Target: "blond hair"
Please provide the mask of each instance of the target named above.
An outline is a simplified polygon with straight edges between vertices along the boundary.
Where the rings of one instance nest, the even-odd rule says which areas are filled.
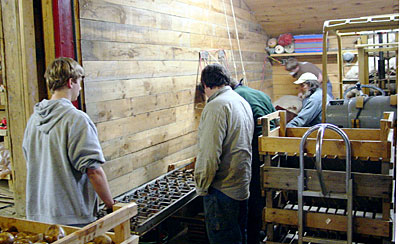
[[[84,77],[84,71],[82,66],[74,60],[70,58],[66,57],[61,57],[54,60],[47,68],[44,76],[46,80],[49,89],[53,94],[56,90],[65,86],[70,78],[76,80],[80,77]]]

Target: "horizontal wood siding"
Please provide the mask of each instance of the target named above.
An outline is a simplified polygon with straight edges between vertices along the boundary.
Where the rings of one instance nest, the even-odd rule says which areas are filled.
[[[239,79],[243,76],[230,1],[216,0],[209,1],[183,0],[172,1],[168,0],[79,0],[82,56],[82,62],[85,69],[85,99],[87,112],[96,124],[104,153],[107,161],[104,167],[110,183],[113,195],[119,195],[166,172],[167,165],[196,155],[197,130],[200,114],[204,105],[195,103],[196,85],[198,81],[199,51],[210,50],[210,63],[218,59],[218,50],[224,48],[229,69],[236,78],[235,67]],[[264,63],[266,34],[242,0],[233,0],[244,67],[249,86],[262,90],[272,96],[271,66]],[[224,2],[229,26],[229,35],[227,31]],[[229,37],[233,43],[231,48]]]

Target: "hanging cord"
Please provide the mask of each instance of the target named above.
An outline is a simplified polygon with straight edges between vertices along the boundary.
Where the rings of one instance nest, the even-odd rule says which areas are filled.
[[[266,55],[264,59],[262,74],[261,85],[260,84],[260,89],[262,92],[264,87],[265,75],[266,67],[268,59],[268,55]]]
[[[236,64],[234,57],[233,45],[232,42],[230,34],[230,30],[229,26],[228,19],[226,11],[225,0],[223,0],[223,4],[225,17],[227,29],[228,36],[230,44],[232,54],[231,55],[233,62],[234,69],[236,78],[237,81],[238,79]]]
[[[221,49],[220,51],[219,49],[219,52],[223,52],[224,54],[220,61],[227,70],[230,74],[231,72],[230,73],[229,63],[228,63],[226,58],[226,54],[225,50]]]
[[[239,54],[241,62],[243,75],[244,81],[243,83],[246,85],[247,85],[247,79],[244,67],[242,55],[241,50],[239,38],[238,33],[235,14],[234,10],[233,1],[234,0],[230,0],[231,4],[233,18],[235,27],[236,37],[238,45],[239,50]]]
[[[209,52],[209,56],[216,62],[219,63],[219,60],[216,58]]]

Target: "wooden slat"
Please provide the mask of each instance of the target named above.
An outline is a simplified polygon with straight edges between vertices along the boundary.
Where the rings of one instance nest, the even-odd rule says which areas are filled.
[[[122,244],[138,244],[139,242],[139,236],[133,235],[135,236],[132,236],[128,239],[121,243]]]
[[[87,40],[82,40],[82,47],[83,59],[87,61],[114,60],[114,61],[129,60],[154,60],[156,56],[160,60],[184,60],[197,61],[198,59],[199,48],[192,48],[176,46],[141,44],[101,41]]]
[[[175,1],[171,2],[166,0],[157,0],[153,2],[143,1],[108,0],[105,2],[114,4],[114,13],[118,12],[121,4],[124,7],[135,7],[140,6],[140,9],[161,13],[173,16],[178,16],[184,18],[192,19],[200,21],[205,21],[210,20],[209,23],[217,23],[224,26],[225,24],[225,17],[223,9],[223,5],[219,2],[213,3],[215,2],[189,1],[185,0],[181,1]],[[243,10],[236,7],[234,11],[238,11],[237,16],[237,20],[240,26],[247,22],[255,22],[254,16],[250,12],[249,10]],[[230,5],[231,4],[225,1],[229,22],[233,23]],[[84,0],[81,5],[88,5],[93,4],[90,0]],[[253,32],[256,32],[257,28],[252,28]],[[218,4],[218,8],[215,8],[215,4]],[[258,32],[265,31],[263,30],[258,30]],[[122,12],[120,12],[115,15],[119,15]],[[89,8],[90,11],[93,8]]]
[[[165,109],[169,109],[176,106],[181,106],[193,103],[195,89],[188,90],[167,92],[161,94],[146,96],[139,97],[135,98],[123,99],[93,103],[87,104],[87,110],[90,111],[91,117],[95,123],[124,118],[131,116],[136,116],[145,113],[147,113]]]
[[[99,236],[105,234],[109,230],[126,221],[128,221],[137,214],[137,204],[133,202],[123,207],[116,211],[82,228],[53,243],[56,244],[84,244],[94,239],[94,237]],[[122,242],[121,238],[116,238],[116,243],[120,243]]]
[[[117,196],[124,193],[133,188],[143,184],[167,172],[168,165],[174,162],[182,160],[189,158],[194,157],[197,147],[196,145],[183,149],[175,154],[170,154],[161,159],[162,160],[155,161],[135,170],[122,175],[115,179],[109,182],[110,186],[113,196]]]
[[[198,61],[117,61],[82,61],[85,68],[85,72],[88,82],[95,80],[129,79],[134,78],[152,77],[173,76],[178,73],[182,75],[195,75],[198,67]]]
[[[120,137],[125,136],[146,130],[176,122],[176,108],[171,108],[148,113],[144,113],[133,116],[123,118],[114,120],[110,120],[97,124],[99,135],[99,141],[105,141]]]
[[[305,226],[311,228],[339,231],[347,232],[347,216],[342,215],[338,215],[318,213],[309,213],[305,213]],[[356,217],[353,220],[353,228],[355,233],[375,236],[390,237],[390,230],[391,222],[377,219],[362,218]],[[272,223],[276,223],[288,225],[297,226],[298,219],[298,215],[297,211],[293,210],[287,210],[272,208],[265,208],[266,221]]]
[[[140,44],[150,44],[176,46],[180,46],[207,49],[225,49],[229,50],[231,49],[228,37],[215,37],[211,35],[194,34],[190,34],[186,32],[179,32],[168,30],[159,30],[147,27],[95,21],[91,20],[81,20],[81,31],[86,34],[81,38],[84,40],[95,40],[119,42],[134,42]],[[241,46],[243,51],[258,51],[263,50],[265,46],[265,41],[259,41],[255,42],[249,39],[241,40]],[[232,42],[234,50],[238,50],[236,42]],[[100,29],[103,31],[98,31]]]
[[[176,91],[190,89],[196,86],[196,75],[191,76],[167,77],[132,79],[113,80],[89,82],[85,82],[85,87],[87,88],[85,91],[87,103],[91,103],[126,98],[141,97],[156,94],[164,93],[167,91]]]
[[[379,141],[380,139],[380,130],[378,129],[353,128],[342,128],[342,129],[346,134],[350,140],[370,140],[370,141],[374,140]],[[286,131],[286,136],[289,137],[296,137],[301,138],[309,128],[305,127],[298,127],[296,128],[287,128]],[[327,139],[341,139],[340,135],[332,131],[327,130],[324,134],[324,138]],[[308,138],[315,138],[317,134],[316,130],[315,132],[311,133]]]
[[[391,156],[390,142],[370,141],[351,141],[352,157],[371,157],[371,160],[377,160],[381,157],[383,161],[389,161]],[[259,147],[259,152],[276,152],[299,153],[299,147],[301,138],[292,138],[284,137],[286,138],[272,137],[261,137],[259,141],[260,142]],[[341,156],[346,156],[344,141],[340,141],[331,139],[323,139],[322,155]],[[315,139],[308,139],[305,148],[305,152],[312,154],[315,154]]]
[[[174,139],[185,136],[187,134],[192,133],[197,131],[198,121],[192,120],[194,121],[180,120],[175,123],[169,124],[140,132],[122,137],[103,142],[102,146],[104,154],[107,160],[113,160],[127,155],[156,145]],[[181,138],[182,141],[184,138]]]
[[[114,227],[115,239],[113,240],[117,243],[122,243],[126,240],[129,240],[131,237],[130,218],[128,218],[120,224]],[[118,203],[113,205],[113,212],[115,212],[124,207],[124,204],[123,204]],[[137,205],[136,208],[136,214],[134,215],[137,215]]]
[[[22,219],[0,216],[0,223],[6,223],[17,228],[19,232],[44,233],[50,225],[51,224],[34,221]],[[65,231],[67,235],[75,231],[79,230],[79,228],[75,227],[66,226],[62,226],[62,227]]]
[[[360,196],[382,198],[388,199],[390,200],[392,196],[393,178],[392,176],[386,175],[362,173],[353,173],[354,185],[356,186],[354,189],[354,196]],[[298,190],[298,182],[297,177],[299,174],[299,169],[289,168],[264,167],[264,188],[269,188],[287,190]],[[323,170],[323,178],[328,192],[333,193],[346,193],[345,176],[345,172]],[[313,191],[320,191],[321,189],[316,170],[306,170],[305,174],[307,177],[307,189]]]
[[[229,38],[227,32],[225,29],[225,20],[217,25],[213,22],[206,22],[190,18],[186,18],[144,9],[133,6],[125,6],[121,7],[115,4],[105,1],[100,0],[87,4],[83,4],[81,9],[82,13],[81,18],[85,19],[105,21],[113,23],[132,25],[177,31],[194,33],[203,35],[207,35],[214,32],[214,36]],[[246,32],[241,35],[241,39],[251,39],[260,41],[265,41],[265,36],[254,32]],[[195,9],[194,5],[188,5],[187,8]],[[236,38],[234,32],[232,38]],[[217,19],[221,19],[219,15]]]
[[[322,54],[322,52],[315,52],[311,53],[289,53],[275,54],[271,54],[271,57],[293,57],[302,56],[300,57],[309,56],[321,56]],[[329,54],[327,55],[337,55],[337,52],[331,51],[327,53]]]
[[[139,168],[144,167],[152,163],[160,160],[176,153],[179,153],[182,149],[191,147],[196,145],[196,132],[192,132],[182,136],[174,138],[168,141],[163,141],[163,142],[141,150],[139,151],[124,155],[119,158],[112,160],[108,162],[103,166],[106,172],[108,180],[112,180],[129,173]],[[169,163],[173,163],[179,160],[175,160]]]
[[[168,171],[171,171],[181,167],[185,166],[184,169],[194,169],[195,164],[196,160],[196,157],[192,157],[192,158],[187,159],[176,162],[169,165],[168,166]]]
[[[115,243],[138,243],[138,236],[133,236],[131,237],[129,223],[131,218],[137,214],[137,207],[136,203],[125,204],[119,203],[114,206],[119,207],[114,212],[82,228],[61,225],[67,236],[53,243],[62,244],[83,244],[91,240],[95,237],[107,233]],[[5,224],[8,226],[15,226],[19,232],[27,232],[40,234],[45,232],[51,224],[28,220],[0,216],[0,223]],[[116,226],[116,229],[123,228],[119,225],[124,222],[128,224],[124,226],[129,228],[125,233],[116,232],[115,234],[107,232]]]

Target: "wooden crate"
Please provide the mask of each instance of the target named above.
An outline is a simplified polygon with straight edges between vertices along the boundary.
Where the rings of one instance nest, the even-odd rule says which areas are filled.
[[[111,237],[115,244],[137,244],[139,240],[139,237],[135,235],[131,236],[130,231],[130,219],[137,214],[137,205],[134,203],[125,204],[119,203],[114,206],[114,212],[82,228],[66,226],[62,226],[66,233],[65,237],[53,243],[56,244],[84,244],[98,236],[105,234]],[[4,217],[0,216],[0,223],[9,225],[10,226],[15,226],[19,232],[44,233],[51,224],[15,218]],[[106,232],[114,228],[114,233]]]
[[[376,204],[373,208],[378,209],[378,213],[371,213],[367,211],[360,213],[354,212],[353,225],[353,234],[371,236],[378,238],[390,240],[392,233],[392,223],[390,216],[393,187],[393,176],[390,172],[394,159],[394,113],[385,113],[380,129],[363,129],[359,128],[343,129],[349,138],[352,148],[352,161],[364,163],[368,161],[369,165],[376,165],[375,170],[363,169],[359,172],[351,172],[354,183],[353,195],[356,201],[366,201],[365,206],[372,203]],[[299,170],[295,163],[290,166],[285,165],[281,159],[290,157],[294,158],[298,157],[300,150],[300,142],[303,135],[309,128],[286,128],[286,111],[278,111],[259,119],[258,123],[263,125],[263,135],[259,137],[259,151],[264,161],[264,165],[261,175],[262,188],[266,197],[266,206],[263,212],[264,223],[267,229],[268,241],[277,241],[275,226],[288,226],[297,227],[297,195]],[[308,204],[305,208],[305,227],[311,230],[325,231],[329,233],[333,231],[345,233],[347,229],[346,215],[342,209],[316,208]],[[326,130],[324,136],[322,146],[322,157],[327,161],[337,160],[343,162],[345,158],[345,144],[337,133]],[[323,176],[327,191],[331,193],[345,193],[345,171],[327,170],[323,169]],[[304,171],[307,178],[307,189],[313,191],[320,191],[320,185],[316,170],[309,168]],[[310,135],[305,147],[305,159],[315,157],[316,131]],[[274,119],[279,119],[280,123],[276,129],[270,130],[270,121]],[[287,199],[290,193],[292,204],[288,204],[280,199]],[[320,199],[313,198],[314,203]]]

